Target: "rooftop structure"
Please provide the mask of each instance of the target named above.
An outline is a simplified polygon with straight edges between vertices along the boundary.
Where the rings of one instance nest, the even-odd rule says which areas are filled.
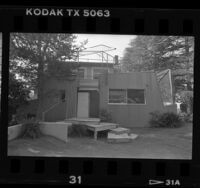
[[[111,47],[101,44],[98,45],[86,48],[83,50],[78,52],[78,56],[77,61],[80,62],[103,63],[109,63],[113,64],[116,63],[117,56],[113,56],[108,53],[111,51],[116,50],[116,48]]]

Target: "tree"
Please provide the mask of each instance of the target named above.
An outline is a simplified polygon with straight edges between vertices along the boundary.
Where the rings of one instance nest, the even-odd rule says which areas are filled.
[[[174,70],[178,68],[188,68],[192,66],[193,60],[194,47],[193,38],[191,37],[168,36],[167,36],[138,36],[130,42],[129,46],[125,50],[125,54],[123,58],[122,62],[126,70],[130,71],[135,70],[143,70],[141,71],[150,70],[159,70],[170,69]]]
[[[175,89],[175,94],[184,90],[192,90],[193,80],[193,68],[194,46],[194,42],[193,37],[177,36],[138,36],[132,40],[129,45],[125,50],[125,54],[122,60],[123,67],[127,71],[159,71],[167,69],[172,69],[172,76]]]
[[[72,60],[76,59],[78,52],[83,48],[84,44],[83,42],[80,46],[74,44],[76,37],[71,34],[55,34],[17,33],[12,33],[10,39],[10,69],[13,74],[17,75],[18,79],[24,82],[29,89],[37,89],[38,93],[38,104],[37,117],[39,118],[41,113],[44,93],[43,92],[44,77],[49,75],[54,76],[59,76],[62,71],[61,75],[66,77],[66,79],[71,77],[74,73],[74,70],[77,66],[67,63],[67,60]],[[58,68],[62,64],[66,64],[66,71]]]
[[[181,100],[182,104],[185,104],[187,109],[185,110],[187,110],[187,114],[189,114],[193,113],[193,91],[183,91],[182,93],[181,91],[180,98],[180,102]]]
[[[152,43],[153,37],[139,36],[136,37],[136,38],[131,41],[130,40],[129,48],[128,46],[125,50],[125,54],[122,60],[123,65],[125,70],[128,71],[136,71],[147,70],[151,69],[150,66],[153,62],[152,51]]]
[[[9,122],[12,118],[12,115],[16,114],[17,108],[21,105],[26,104],[28,99],[29,99],[29,95],[30,91],[29,90],[23,82],[17,80],[14,74],[10,73],[9,76],[9,91],[8,100],[9,112],[8,116]]]

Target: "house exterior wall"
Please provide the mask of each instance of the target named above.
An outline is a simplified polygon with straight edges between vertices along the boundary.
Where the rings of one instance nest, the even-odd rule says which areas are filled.
[[[84,79],[95,79],[93,77],[94,73],[94,69],[99,69],[108,70],[109,73],[112,73],[113,71],[113,67],[108,66],[108,68],[104,63],[104,66],[96,66],[98,65],[94,66],[95,65],[91,66],[83,66],[83,65],[79,67],[80,69],[83,68],[84,70]]]
[[[156,110],[161,111],[165,110],[163,105],[159,88],[156,78],[155,74],[152,72],[135,72],[133,73],[118,73],[108,74],[107,78],[105,77],[101,77],[100,82],[100,109],[107,109],[111,114],[113,121],[127,127],[144,127],[148,126],[148,122],[150,117],[149,113]],[[145,89],[145,96],[146,104],[108,104],[109,91],[109,87],[111,89]]]
[[[61,122],[40,122],[40,128],[41,132],[45,135],[48,135],[53,136],[65,142],[69,141],[68,140],[68,127],[72,125],[71,123]]]
[[[45,111],[52,107],[54,104],[55,106],[55,110],[54,108],[47,113],[47,119],[48,121],[48,116],[53,113],[53,118],[54,116],[53,120],[51,116],[49,119],[49,121],[58,120],[63,120],[67,118],[75,117],[76,115],[77,94],[77,80],[72,81],[62,80],[57,80],[52,78],[48,78],[45,82],[44,87],[44,96],[43,111]],[[61,101],[59,98],[59,92],[60,90],[64,90],[65,92],[65,101]]]
[[[47,112],[45,114],[44,120],[49,122],[62,121],[66,118],[66,111],[67,107],[66,102],[62,102],[60,103],[57,105],[56,105],[51,109]]]

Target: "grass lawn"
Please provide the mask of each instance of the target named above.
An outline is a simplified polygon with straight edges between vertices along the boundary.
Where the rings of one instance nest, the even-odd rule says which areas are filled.
[[[18,139],[8,142],[8,156],[39,156],[62,157],[95,157],[118,158],[141,158],[164,159],[192,159],[192,124],[187,124],[180,128],[132,128],[131,132],[139,135],[136,139],[131,142],[127,143],[108,143],[105,137],[99,137],[96,142],[91,135],[91,137],[79,137],[69,138],[68,144],[53,137],[48,136],[44,136],[38,139],[33,140],[31,139]]]

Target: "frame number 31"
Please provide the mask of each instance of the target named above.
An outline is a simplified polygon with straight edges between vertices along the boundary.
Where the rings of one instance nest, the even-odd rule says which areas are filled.
[[[73,175],[69,177],[69,183],[72,184],[81,184],[81,176],[75,176]]]

